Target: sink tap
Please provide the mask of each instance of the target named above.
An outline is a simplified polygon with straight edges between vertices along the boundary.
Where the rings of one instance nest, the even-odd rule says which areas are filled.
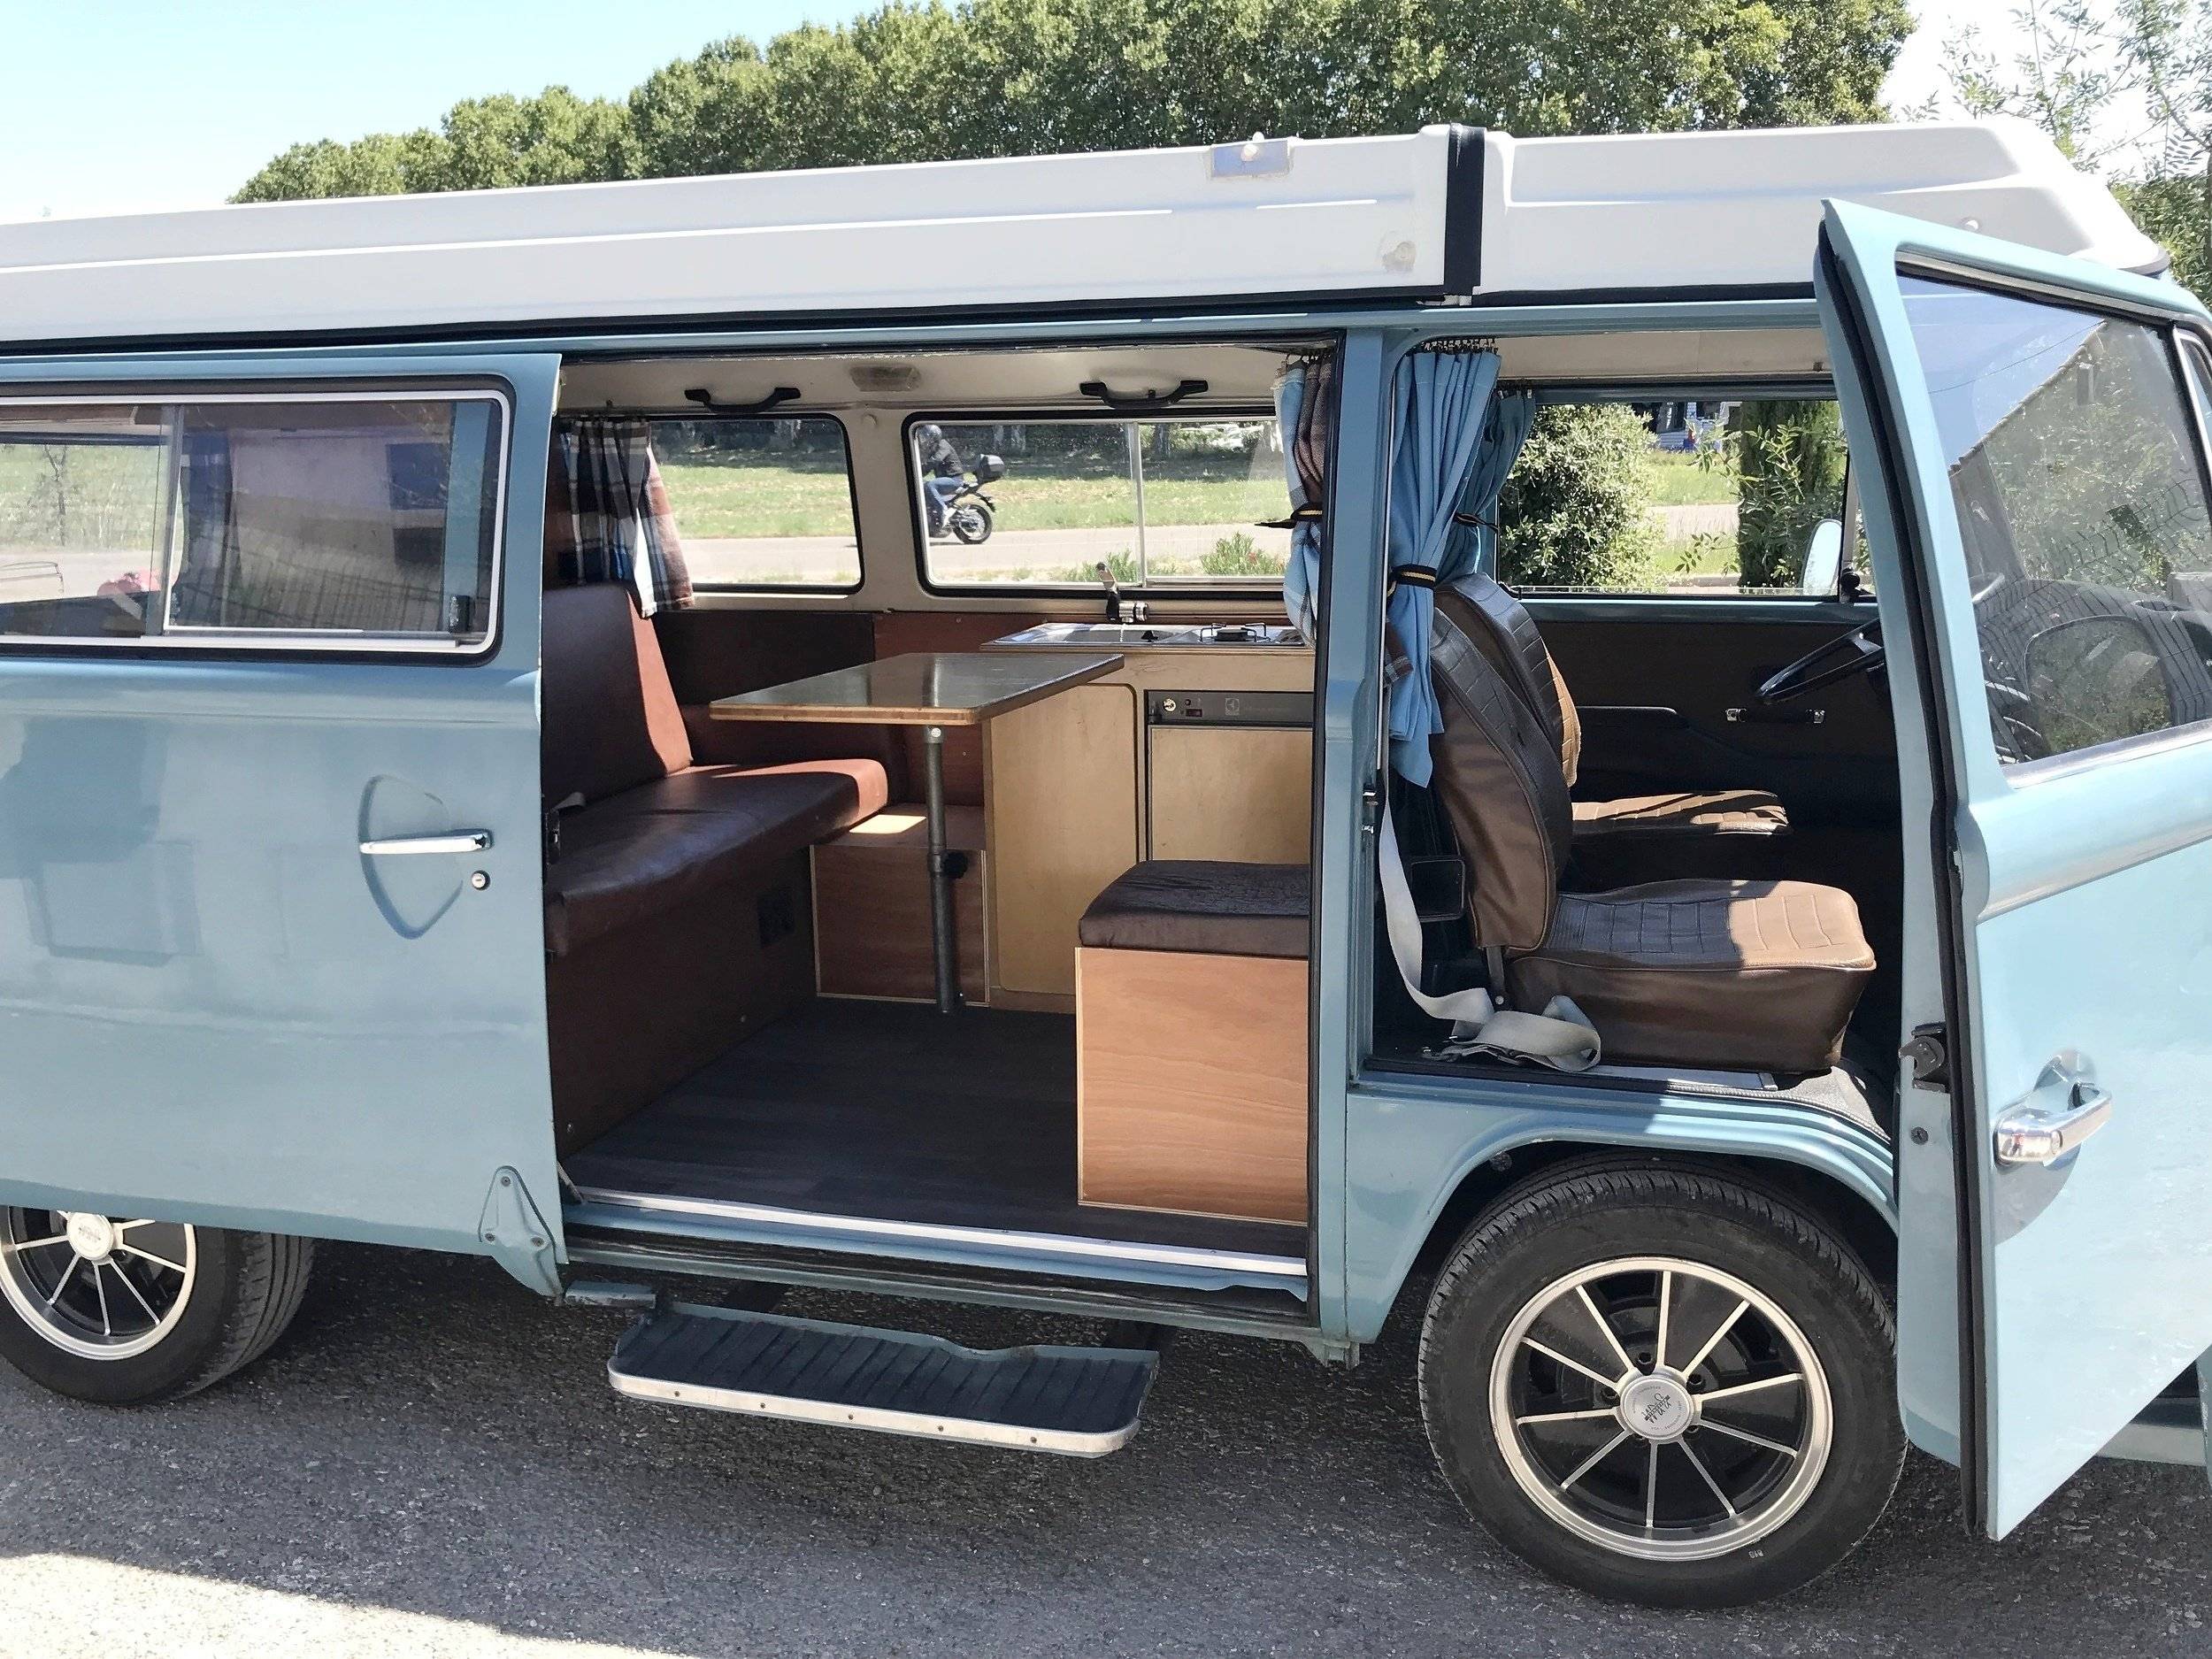
[[[1094,572],[1101,581],[1104,590],[1106,620],[1110,623],[1118,623],[1124,620],[1122,602],[1118,583],[1109,564],[1102,559],[1094,566]]]

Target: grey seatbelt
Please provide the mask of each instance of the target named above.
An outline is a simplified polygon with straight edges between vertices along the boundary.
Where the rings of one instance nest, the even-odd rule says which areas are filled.
[[[1422,926],[1402,863],[1390,804],[1389,780],[1384,777],[1377,857],[1387,933],[1397,971],[1411,999],[1432,1017],[1453,1021],[1451,1039],[1436,1052],[1449,1057],[1489,1057],[1533,1062],[1564,1071],[1583,1071],[1598,1064],[1602,1048],[1598,1033],[1571,999],[1553,997],[1540,1015],[1501,1008],[1488,990],[1478,987],[1433,996],[1424,991]]]

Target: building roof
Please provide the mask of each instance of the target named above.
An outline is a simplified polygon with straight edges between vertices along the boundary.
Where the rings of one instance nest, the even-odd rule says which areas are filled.
[[[263,204],[0,225],[0,342],[38,343],[418,334],[841,316],[1391,298],[1460,302],[1563,293],[1799,289],[1808,284],[1822,200],[1838,196],[2133,269],[2153,268],[2162,257],[2100,184],[2073,171],[2048,142],[2024,124],[2004,121],[1528,140],[1444,127],[1402,136],[1320,141],[1276,139],[1217,146]]]

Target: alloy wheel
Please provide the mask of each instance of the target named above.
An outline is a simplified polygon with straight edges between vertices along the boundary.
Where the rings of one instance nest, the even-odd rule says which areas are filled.
[[[1529,1300],[1509,1323],[1492,1360],[1489,1398],[1494,1439],[1518,1486],[1540,1511],[1578,1537],[1642,1560],[1703,1560],[1738,1549],[1786,1525],[1816,1488],[1830,1454],[1832,1413],[1828,1381],[1809,1341],[1773,1299],[1731,1274],[1684,1258],[1636,1257],[1608,1261],[1559,1278]]]
[[[198,1271],[196,1229],[180,1224],[105,1217],[96,1212],[0,1208],[0,1294],[27,1325],[47,1341],[69,1353],[96,1360],[122,1360],[147,1352],[170,1334],[185,1312]]]

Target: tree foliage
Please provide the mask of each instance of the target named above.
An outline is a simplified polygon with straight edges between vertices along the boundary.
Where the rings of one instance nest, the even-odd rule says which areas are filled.
[[[551,88],[534,97],[493,96],[457,104],[434,129],[295,145],[247,181],[238,200],[480,188],[485,186],[1044,153],[1221,141],[1256,131],[1321,137],[1404,131],[1440,120],[1502,127],[1526,135],[1878,119],[1880,85],[1911,23],[1903,0],[896,0],[844,26],[803,26],[762,44],[736,35],[657,71],[618,104]]]
[[[1649,516],[1652,495],[1640,461],[1650,440],[1643,419],[1626,404],[1564,403],[1541,405],[1502,491],[1499,507],[1499,580],[1513,587],[1632,587],[1657,547],[1658,533]]]

